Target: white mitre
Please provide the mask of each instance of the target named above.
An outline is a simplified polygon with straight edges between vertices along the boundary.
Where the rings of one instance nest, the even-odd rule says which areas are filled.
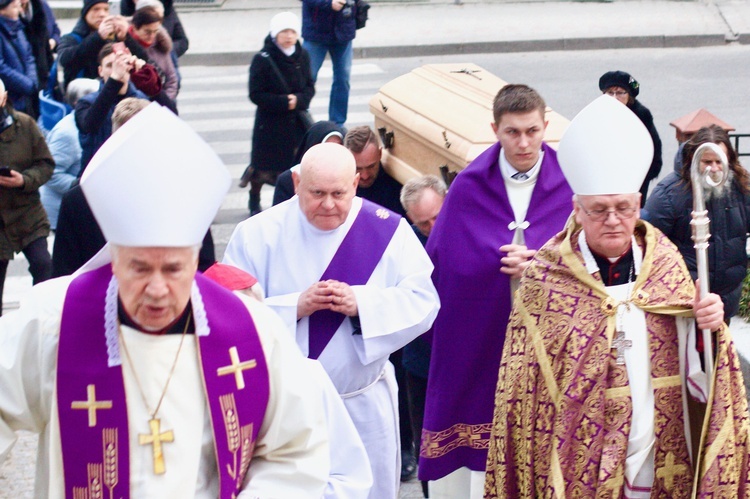
[[[602,195],[638,193],[653,159],[653,142],[647,129],[636,115],[628,108],[614,98],[603,94],[587,106],[573,119],[560,141],[557,153],[557,159],[568,182],[574,192],[581,195]]]
[[[170,111],[154,103],[145,108],[119,128],[101,147],[91,160],[81,179],[81,187],[107,242],[122,246],[141,247],[183,247],[200,245],[230,186],[230,176],[222,161],[206,142],[187,124]]]

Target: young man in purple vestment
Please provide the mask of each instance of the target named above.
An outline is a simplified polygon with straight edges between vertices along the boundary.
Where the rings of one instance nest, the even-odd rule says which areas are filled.
[[[267,304],[278,312],[305,355],[320,362],[341,396],[366,448],[373,476],[373,485],[368,497],[372,499],[396,499],[400,482],[400,449],[395,378],[388,356],[430,328],[439,307],[437,294],[431,281],[432,264],[407,221],[385,208],[354,195],[359,180],[355,159],[349,150],[339,144],[325,143],[313,146],[302,158],[300,171],[293,174],[297,196],[241,223],[232,236],[226,250],[224,262],[238,267],[256,276],[263,287]]]
[[[535,251],[562,228],[570,212],[571,191],[558,165],[555,151],[542,141],[546,127],[544,101],[536,91],[525,85],[506,85],[497,94],[493,103],[494,121],[491,125],[499,141],[475,159],[453,182],[427,244],[427,250],[435,266],[433,277],[442,305],[432,329],[432,348],[419,467],[419,479],[430,481],[430,498],[481,498],[493,410],[493,397],[514,287]]]
[[[229,186],[230,177],[220,159],[190,127],[164,108],[153,103],[125,124],[96,152],[80,184],[109,245],[73,276],[54,279],[34,288],[19,310],[0,318],[0,456],[6,457],[15,440],[15,431],[24,430],[41,434],[35,497],[192,497],[207,498],[302,497],[320,499],[327,484],[330,458],[322,395],[292,340],[280,333],[284,326],[275,314],[259,302],[226,290],[196,272],[199,246]]]
[[[486,476],[485,498],[570,497],[623,497],[628,499],[712,497],[748,497],[750,493],[750,416],[739,361],[727,326],[723,324],[724,308],[719,296],[710,292],[701,297],[676,247],[658,229],[640,219],[640,196],[638,192],[653,157],[653,145],[647,129],[635,115],[610,96],[603,95],[586,107],[574,118],[559,144],[559,163],[574,192],[574,213],[564,230],[540,248],[526,270],[514,302],[499,373]],[[696,350],[696,328],[713,336],[715,363],[711,376],[704,372]]]

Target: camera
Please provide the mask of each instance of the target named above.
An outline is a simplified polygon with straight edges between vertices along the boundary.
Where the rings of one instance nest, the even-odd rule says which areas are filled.
[[[354,5],[354,0],[347,0],[345,4],[345,5],[341,11],[343,17],[347,18],[351,17],[352,13],[352,8]]]

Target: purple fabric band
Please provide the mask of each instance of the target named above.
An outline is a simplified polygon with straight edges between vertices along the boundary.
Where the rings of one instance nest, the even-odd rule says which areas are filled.
[[[104,305],[107,288],[112,276],[109,265],[74,278],[68,289],[62,315],[58,352],[57,383],[57,396],[63,458],[66,498],[73,498],[75,490],[89,490],[97,486],[114,497],[129,497],[129,449],[127,408],[121,366],[108,367],[108,356],[105,334]],[[111,408],[88,410],[84,408],[72,409],[72,404],[79,406],[90,399],[92,384],[95,397],[100,403],[110,401]]]
[[[243,302],[227,290],[205,277],[196,274],[196,279],[206,310],[221,310],[220,314],[209,315],[210,335],[199,338],[203,377],[207,391],[210,395],[209,402],[220,481],[220,498],[230,498],[239,493],[252,456],[255,441],[265,415],[270,391],[268,371],[262,346],[253,320]],[[226,368],[233,364],[232,349],[236,352],[237,375]]]
[[[108,356],[105,333],[105,298],[112,275],[108,265],[77,277],[71,284],[66,296],[61,325],[57,375],[58,407],[62,445],[66,497],[73,498],[75,492],[103,490],[104,496],[129,497],[129,460],[127,407],[121,366],[108,367]],[[239,298],[198,274],[196,279],[206,311],[210,334],[198,338],[200,357],[211,416],[220,480],[220,498],[229,499],[239,493],[251,459],[255,441],[266,411],[269,395],[268,369],[258,334],[251,316]],[[82,405],[91,399],[93,384],[96,401],[112,405],[90,411]],[[238,365],[239,377],[229,366]],[[95,412],[95,421],[88,415]]]
[[[366,284],[392,238],[399,224],[400,216],[376,204],[363,199],[360,211],[327,268],[321,277],[320,281],[331,279],[347,283],[351,286]],[[308,357],[312,359],[318,358],[342,323],[346,316],[340,313],[327,310],[321,310],[311,314],[309,322],[309,348]]]

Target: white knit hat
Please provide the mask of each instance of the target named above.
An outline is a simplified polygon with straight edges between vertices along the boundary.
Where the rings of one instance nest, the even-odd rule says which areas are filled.
[[[142,247],[185,247],[200,245],[230,186],[230,175],[221,160],[206,142],[187,124],[167,109],[152,103],[128,121],[103,144],[87,166],[81,180],[81,187],[96,219],[107,241],[121,246]]]
[[[626,106],[608,95],[602,95],[587,106],[573,119],[560,141],[557,156],[562,171],[575,194],[588,195],[630,194],[638,192],[653,159],[653,142],[647,129],[636,115]]]
[[[301,31],[301,24],[298,16],[289,11],[276,14],[271,20],[270,25],[270,34],[273,39],[283,30],[290,29],[294,31],[299,35]]]

